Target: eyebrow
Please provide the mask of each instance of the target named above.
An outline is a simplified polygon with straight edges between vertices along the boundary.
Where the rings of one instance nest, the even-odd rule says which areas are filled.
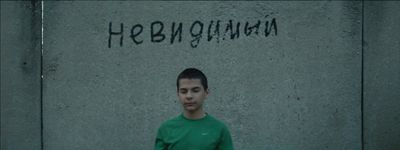
[[[200,87],[198,86],[191,88],[192,90],[195,89],[200,89]],[[179,90],[190,90],[187,88],[179,88]]]

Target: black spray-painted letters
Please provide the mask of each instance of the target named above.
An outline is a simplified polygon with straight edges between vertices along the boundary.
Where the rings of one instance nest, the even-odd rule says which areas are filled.
[[[278,36],[277,18],[266,15],[263,19],[252,21],[239,21],[231,19],[226,21],[217,20],[203,21],[195,20],[189,24],[185,24],[181,22],[173,22],[167,23],[160,21],[154,21],[148,24],[140,24],[126,25],[123,23],[113,24],[113,22],[109,22],[108,39],[108,47],[110,48],[118,43],[120,47],[124,47],[124,42],[130,41],[134,43],[134,45],[140,45],[146,42],[153,43],[160,43],[165,42],[171,44],[180,43],[187,38],[188,44],[193,48],[199,47],[201,41],[210,42],[214,40],[218,43],[222,40],[231,40],[240,39],[240,38],[254,35],[262,38],[266,38],[272,36]],[[124,34],[129,35],[130,39],[124,39]],[[125,31],[130,31],[130,33],[125,33]],[[129,30],[123,30],[127,28]]]

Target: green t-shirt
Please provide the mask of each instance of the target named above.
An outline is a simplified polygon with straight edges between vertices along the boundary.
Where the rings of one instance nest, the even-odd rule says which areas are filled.
[[[224,124],[208,114],[204,117],[200,119],[196,120],[192,120],[185,118],[182,114],[163,123],[158,130],[155,145],[155,150],[233,150],[233,146],[229,130]]]

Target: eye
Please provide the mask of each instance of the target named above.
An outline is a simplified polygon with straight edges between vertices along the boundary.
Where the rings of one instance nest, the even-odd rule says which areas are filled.
[[[187,92],[187,90],[183,89],[182,89],[178,91],[182,94],[188,93]]]
[[[196,92],[200,92],[200,88],[194,88],[192,91],[198,93]]]

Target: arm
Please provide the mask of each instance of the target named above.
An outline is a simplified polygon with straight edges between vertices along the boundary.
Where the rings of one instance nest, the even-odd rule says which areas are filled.
[[[155,141],[154,150],[168,150],[167,146],[169,146],[164,142],[163,135],[161,130],[161,126],[158,130],[156,139]]]
[[[217,147],[217,150],[234,150],[232,141],[230,133],[227,127],[224,127],[221,134],[221,138],[219,143]]]

